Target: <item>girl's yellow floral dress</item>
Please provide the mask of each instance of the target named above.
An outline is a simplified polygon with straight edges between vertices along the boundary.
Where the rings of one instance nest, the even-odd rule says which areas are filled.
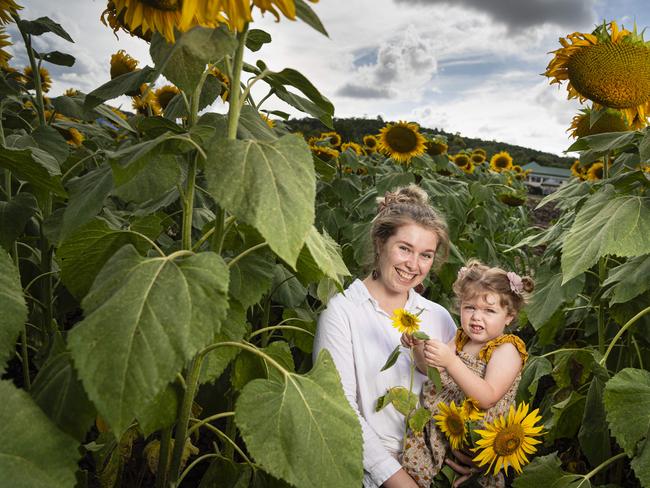
[[[406,470],[422,488],[428,488],[434,477],[440,470],[450,446],[445,436],[436,425],[434,420],[430,420],[420,434],[409,430],[402,459],[402,465]],[[462,330],[458,330],[455,338],[456,352],[465,365],[482,379],[493,352],[500,344],[511,343],[516,347],[522,359],[522,370],[528,356],[525,345],[521,339],[511,334],[504,334],[488,342],[479,352],[477,357],[464,352],[463,349],[469,338]],[[439,413],[437,405],[441,402],[448,404],[452,401],[459,406],[467,397],[445,370],[441,370],[442,391],[436,392],[432,382],[428,381],[423,385],[420,403],[435,415]],[[510,406],[514,404],[517,390],[521,377],[521,371],[506,394],[492,407],[486,410],[483,422],[491,422],[500,415],[507,414]],[[505,487],[503,474],[498,476],[483,475],[478,482],[485,487]]]

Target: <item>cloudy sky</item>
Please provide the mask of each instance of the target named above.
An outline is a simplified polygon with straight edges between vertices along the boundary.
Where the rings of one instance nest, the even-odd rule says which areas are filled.
[[[335,116],[381,116],[386,120],[406,120],[470,137],[496,140],[560,154],[571,144],[565,129],[580,107],[577,101],[566,101],[566,90],[551,86],[541,74],[552,57],[548,52],[559,48],[558,38],[574,31],[591,32],[597,22],[614,19],[630,28],[636,22],[640,29],[650,25],[650,8],[645,0],[368,0],[322,0],[313,6],[329,33],[329,37],[323,36],[303,23],[284,20],[276,24],[271,14],[264,17],[256,13],[254,27],[264,29],[272,35],[274,41],[256,53],[249,53],[245,61],[254,62],[261,57],[273,71],[291,67],[306,75],[336,106]],[[49,95],[56,96],[71,87],[87,92],[109,80],[109,57],[119,49],[124,49],[143,64],[151,64],[147,43],[121,32],[118,38],[98,20],[107,0],[23,0],[22,17],[28,19],[46,15],[63,25],[76,42],[72,44],[48,34],[37,41],[36,48],[43,51],[56,49],[74,55],[77,63],[71,68],[48,66],[55,81]],[[15,66],[26,64],[23,51],[15,48]],[[264,106],[291,112],[282,102]],[[17,39],[14,27],[8,31]]]

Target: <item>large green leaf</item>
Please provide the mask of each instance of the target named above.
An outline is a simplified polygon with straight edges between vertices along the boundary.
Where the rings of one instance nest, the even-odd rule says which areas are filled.
[[[34,403],[27,393],[17,389],[9,381],[0,381],[0,439],[0,473],[2,473],[2,485],[14,488],[68,488],[75,485],[75,474],[79,457],[78,444],[74,439],[60,431]]]
[[[338,245],[326,232],[322,234],[313,226],[307,236],[304,247],[299,257],[297,265],[298,275],[306,283],[319,281],[322,277],[328,277],[335,281],[341,292],[343,287],[342,278],[350,274],[340,254],[340,249]]]
[[[315,175],[311,154],[303,139],[295,135],[287,135],[272,143],[253,141],[214,139],[207,149],[206,176],[209,191],[222,207],[257,229],[267,241],[272,249],[293,268],[314,219]]]
[[[138,424],[144,435],[148,436],[157,431],[171,426],[175,423],[178,416],[178,409],[182,401],[184,391],[178,382],[172,382],[165,387],[154,399],[136,413]]]
[[[523,370],[517,393],[517,402],[525,401],[531,404],[534,399],[538,388],[539,379],[550,374],[552,370],[552,366],[549,360],[543,357],[530,356]]]
[[[538,488],[542,486],[552,488],[591,488],[591,483],[582,476],[565,472],[561,468],[561,462],[555,452],[548,455],[536,457],[531,463],[523,468],[523,472],[515,479],[513,486],[516,488]]]
[[[592,466],[597,466],[606,460],[611,456],[610,441],[610,436],[606,421],[606,414],[603,401],[604,386],[604,382],[598,378],[594,377],[589,388],[586,401],[584,413],[578,435],[578,439],[582,450]]]
[[[285,480],[297,487],[349,487],[360,486],[363,478],[361,428],[357,417],[343,393],[338,374],[329,353],[324,350],[319,355],[311,372],[303,376],[291,373],[285,374],[282,382],[260,379],[252,381],[245,387],[236,403],[236,421],[249,451],[257,463],[274,476]],[[260,409],[260,404],[264,406],[263,415]]]
[[[32,132],[32,136],[40,149],[45,151],[52,156],[61,164],[65,162],[70,152],[70,146],[59,132],[51,126],[40,126]]]
[[[612,185],[607,185],[588,199],[577,215],[575,221],[564,242],[562,256],[563,284],[588,269],[598,261],[599,257],[607,255],[615,255],[625,257],[632,257],[650,253],[650,240],[646,237],[650,235],[650,198],[631,195],[617,195]]]
[[[69,346],[80,377],[91,400],[116,433],[124,432],[135,415],[159,393],[200,349],[211,343],[227,310],[228,269],[222,259],[214,253],[203,253],[191,256],[146,258],[139,255],[135,248],[129,245],[121,248],[105,265],[82,303],[86,317],[69,334]]]
[[[189,95],[193,93],[208,63],[216,63],[226,55],[234,51],[237,44],[235,36],[224,26],[216,29],[197,26],[184,33],[177,33],[176,43],[169,44],[159,33],[153,36],[150,49],[150,54],[156,65],[156,70]]]
[[[40,17],[32,21],[26,20],[19,20],[19,26],[22,31],[32,36],[39,36],[45,33],[50,32],[70,42],[74,42],[70,36],[61,25],[55,22],[48,17]]]
[[[236,464],[227,458],[217,457],[210,465],[202,478],[198,488],[249,488],[253,472],[251,466],[247,464]]]
[[[46,152],[38,148],[22,149],[11,149],[0,146],[0,166],[9,170],[18,178],[29,182],[38,187],[52,192],[61,196],[65,196],[66,192],[61,184],[61,173],[59,164],[55,158]]]
[[[175,186],[179,181],[181,177],[181,171],[176,157],[172,155],[157,155],[159,156],[147,159],[143,167],[125,183],[115,189],[112,194],[127,202],[142,203],[151,200],[158,199]],[[113,165],[114,169],[118,166]]]
[[[275,266],[275,259],[272,253],[267,249],[261,249],[247,255],[230,267],[230,294],[246,308],[257,303],[270,288],[272,284]]]
[[[38,210],[38,203],[35,197],[28,193],[18,193],[12,200],[0,202],[0,245],[6,249],[11,249],[13,243],[23,232],[26,224],[29,220]]]
[[[562,274],[559,273],[548,277],[539,284],[527,305],[526,310],[528,318],[536,330],[539,330],[553,315],[558,308],[564,303],[572,301],[583,288],[585,282],[585,278],[584,274],[578,276],[562,285]]]
[[[302,0],[295,0],[296,9],[296,13],[297,17],[325,36],[328,36],[328,34],[324,27],[322,23],[313,10],[306,1]]]
[[[146,65],[144,68],[123,74],[113,79],[86,95],[84,103],[84,110],[89,110],[104,102],[115,98],[126,93],[137,91],[141,85],[152,82],[156,77],[156,70]]]
[[[249,105],[245,105],[242,109],[240,116],[238,130],[238,138],[243,139],[254,139],[269,142],[277,140],[277,137],[273,131],[262,118],[257,110]]]
[[[81,299],[87,293],[96,277],[104,265],[118,249],[127,244],[133,244],[142,254],[150,248],[151,244],[141,236],[128,230],[117,230],[110,227],[107,222],[101,219],[95,219],[71,234],[69,238],[63,242],[58,249],[57,256],[61,269],[61,279],[68,289],[76,298]]]
[[[546,422],[545,427],[548,431],[548,436],[547,438],[549,442],[560,438],[573,438],[578,432],[583,415],[586,400],[584,395],[572,391],[566,399],[552,406],[552,417]]]
[[[40,370],[33,383],[30,392],[35,401],[57,426],[80,442],[83,442],[87,431],[94,421],[96,414],[96,410],[88,398],[76,373],[73,368],[70,353],[65,351],[55,355],[46,362]]]
[[[647,276],[650,276],[650,255],[644,255],[632,259],[610,270],[608,277],[603,284],[604,287],[615,285],[610,289],[603,296],[611,296],[610,304],[621,303],[628,302],[650,288],[650,281]]]
[[[300,282],[295,275],[288,270],[283,265],[279,264],[275,268],[273,278],[272,293],[271,297],[273,301],[279,303],[285,307],[294,308],[302,305],[306,298],[308,291]]]
[[[261,378],[268,379],[281,383],[283,382],[283,377],[281,372],[259,356],[249,351],[242,351],[238,356],[234,364],[232,375],[232,385],[235,389],[240,390],[244,388],[248,383],[255,379]],[[292,353],[288,343],[284,341],[275,341],[260,350],[281,366],[286,371],[293,373],[295,369]]]
[[[4,249],[0,248],[0,309],[2,312],[0,315],[0,371],[3,371],[7,360],[13,353],[15,346],[16,340],[25,323],[27,316],[27,309],[23,295],[22,287],[19,273],[15,266],[11,257]]]
[[[104,201],[113,187],[113,179],[110,165],[106,164],[89,172],[82,176],[71,179],[67,184],[69,192],[69,200],[63,215],[62,225],[59,238],[64,239],[73,231],[93,218],[101,211]]]
[[[619,444],[632,459],[631,464],[634,471],[643,486],[650,486],[650,447],[647,441],[650,431],[650,372],[638,369],[626,368],[614,376],[605,386],[605,392],[604,396],[607,419],[612,433]]]

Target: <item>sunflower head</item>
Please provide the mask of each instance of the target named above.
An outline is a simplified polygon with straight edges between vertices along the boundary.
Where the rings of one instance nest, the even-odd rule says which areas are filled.
[[[268,127],[272,129],[275,127],[276,123],[275,121],[271,119],[268,115],[261,113],[259,114],[262,120],[266,123]]]
[[[176,87],[172,85],[165,85],[155,90],[155,95],[161,110],[165,111],[164,110],[175,96],[180,93],[180,90]]]
[[[486,156],[480,153],[476,152],[471,152],[473,153],[469,156],[473,164],[478,165],[483,164],[486,160]]]
[[[71,87],[64,92],[64,96],[71,97],[73,97],[80,94],[80,91]]]
[[[474,450],[477,454],[473,459],[480,467],[489,464],[488,471],[492,471],[496,475],[503,468],[506,473],[511,465],[517,473],[521,473],[522,467],[529,462],[527,456],[536,452],[536,447],[541,441],[534,438],[543,435],[542,425],[535,425],[542,419],[538,414],[538,408],[529,413],[529,405],[522,403],[515,409],[511,405],[507,417],[502,415],[495,419],[493,423],[486,423],[483,430],[475,430],[482,437],[476,442],[477,446]]]
[[[16,14],[19,9],[20,11],[23,7],[15,3],[14,0],[0,0],[0,24],[7,24],[13,22],[12,14]]]
[[[603,109],[604,113],[599,117],[592,126],[590,122],[591,116],[593,109],[586,108],[581,110],[581,113],[573,117],[571,125],[567,131],[571,131],[571,137],[575,138],[588,136],[596,134],[612,132],[621,132],[634,129],[639,127],[631,127],[624,115],[621,111],[614,109]]]
[[[505,192],[497,195],[497,197],[500,202],[512,207],[517,207],[523,205],[526,201],[525,195],[521,195],[516,193],[510,192]]]
[[[419,131],[418,124],[400,121],[394,124],[388,124],[380,130],[379,139],[379,149],[387,155],[399,163],[408,164],[414,156],[418,156],[424,153],[426,149],[426,139]]]
[[[579,160],[575,160],[571,167],[571,175],[583,181],[586,177],[586,173],[585,168],[581,165]]]
[[[412,334],[419,330],[421,320],[418,315],[409,312],[404,309],[395,309],[391,318],[393,327],[397,328],[401,333],[405,333]]]
[[[461,408],[464,417],[469,421],[476,421],[480,420],[484,417],[485,413],[481,411],[478,401],[470,397],[468,397],[463,403]]]
[[[454,156],[453,157],[453,161],[455,165],[461,168],[468,165],[471,161],[470,157],[468,154],[464,153],[459,153]]]
[[[490,166],[493,171],[500,172],[508,170],[512,167],[512,163],[513,159],[507,151],[502,151],[493,155],[490,160]]]
[[[335,148],[340,147],[342,143],[342,139],[341,135],[334,131],[323,133],[320,136],[320,141],[325,141],[329,143],[329,145]]]
[[[545,75],[552,79],[550,83],[561,83],[567,79],[569,98],[590,99],[598,106],[621,109],[629,124],[646,125],[646,120],[650,106],[650,46],[646,45],[641,34],[618,28],[616,21],[598,26],[591,34],[575,32],[559,40],[563,47],[553,52],[555,56],[548,65]]]
[[[458,406],[458,408],[453,401],[448,405],[442,402],[438,404],[439,413],[432,418],[436,420],[436,424],[439,428],[446,436],[452,449],[460,449],[466,444],[468,432],[467,425],[468,418],[464,414],[464,410],[462,406]]]
[[[346,142],[348,143],[343,143],[341,146],[341,152],[345,152],[346,150],[350,150],[352,151],[359,156],[366,154],[363,148],[360,144],[353,142]]]
[[[12,44],[10,36],[6,33],[4,27],[0,25],[0,66],[7,67],[9,61],[13,56],[2,48],[6,47],[13,45]],[[2,9],[0,7],[0,18],[2,13]]]
[[[596,162],[589,166],[586,172],[586,179],[590,181],[597,181],[603,179],[604,175],[604,164],[601,162]]]
[[[377,138],[373,135],[367,135],[362,138],[364,139],[363,140],[364,146],[367,152],[374,152],[376,151],[378,146],[378,142]]]
[[[85,139],[82,133],[75,128],[70,127],[68,128],[59,129],[59,131],[64,137],[67,143],[72,146],[76,147],[80,147]]]
[[[161,108],[155,95],[151,89],[150,89],[145,85],[140,89],[141,95],[132,97],[132,106],[138,115],[152,116],[159,116],[161,113]]]
[[[448,146],[445,141],[439,138],[434,138],[434,139],[426,141],[425,146],[426,153],[431,156],[435,156],[444,154],[448,151]]]
[[[122,75],[135,71],[138,65],[138,61],[130,56],[123,48],[111,56],[110,65],[110,75],[112,80]]]
[[[482,148],[477,148],[472,151],[472,154],[478,154],[482,155],[485,160],[487,157],[487,152]]]
[[[316,156],[320,159],[324,161],[331,161],[336,159],[339,155],[339,151],[335,149],[323,146],[310,145],[309,147],[312,152],[312,154]]]
[[[41,88],[44,93],[48,92],[52,84],[52,80],[47,69],[41,66],[38,71],[39,71],[40,81]],[[35,88],[34,74],[30,65],[24,68],[23,75],[24,73],[23,79],[25,83],[25,87],[29,90]]]

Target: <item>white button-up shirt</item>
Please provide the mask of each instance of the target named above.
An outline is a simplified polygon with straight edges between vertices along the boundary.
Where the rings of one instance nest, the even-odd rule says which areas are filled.
[[[400,332],[391,325],[390,312],[382,310],[375,299],[371,296],[363,282],[357,279],[345,291],[332,297],[325,310],[319,318],[313,353],[315,359],[322,348],[328,349],[339,372],[344,392],[350,403],[359,416],[363,434],[364,488],[377,488],[401,468],[398,458],[402,448],[405,418],[390,404],[378,412],[374,411],[377,399],[386,393],[389,388],[397,386],[409,387],[410,369],[410,359],[407,350],[402,347],[402,353],[394,366],[385,371],[380,371],[390,354],[400,342]],[[439,305],[410,290],[405,309],[416,314],[422,309],[420,329],[428,334],[430,338],[437,339],[446,343],[452,340],[457,328],[447,310]],[[413,385],[413,392],[419,395],[422,384],[428,379],[416,369]]]

